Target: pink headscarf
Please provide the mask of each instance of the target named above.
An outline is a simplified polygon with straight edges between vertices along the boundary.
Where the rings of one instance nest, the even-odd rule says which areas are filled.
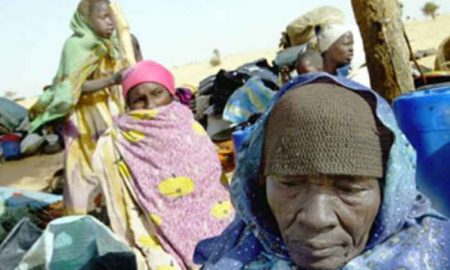
[[[159,84],[164,87],[174,96],[176,92],[175,85],[175,81],[173,76],[171,72],[163,66],[155,61],[150,60],[146,60],[138,63],[130,70],[126,73],[122,82],[123,94],[125,98],[126,98],[129,91],[134,87],[140,84],[145,83],[155,83]]]

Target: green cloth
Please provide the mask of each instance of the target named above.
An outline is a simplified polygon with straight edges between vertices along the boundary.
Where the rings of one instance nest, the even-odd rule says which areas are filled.
[[[98,69],[102,58],[108,55],[114,59],[118,59],[118,43],[115,37],[108,39],[98,37],[91,29],[88,22],[78,8],[71,21],[71,28],[74,33],[65,43],[60,62],[58,71],[53,81],[53,85],[41,95],[37,103],[30,109],[30,113],[34,118],[30,125],[29,132],[33,132],[49,122],[63,118],[69,115],[78,102],[80,96],[83,83]]]

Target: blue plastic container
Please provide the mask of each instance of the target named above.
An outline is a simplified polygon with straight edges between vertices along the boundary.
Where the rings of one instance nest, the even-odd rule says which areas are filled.
[[[17,135],[13,134],[7,134],[2,137],[1,142],[3,153],[5,160],[11,160],[18,159],[20,156],[20,143],[21,137]]]
[[[450,217],[450,86],[435,87],[404,95],[395,100],[393,105],[395,114],[400,127],[415,148],[418,156],[417,167],[417,184],[419,189],[431,199],[434,207]]]

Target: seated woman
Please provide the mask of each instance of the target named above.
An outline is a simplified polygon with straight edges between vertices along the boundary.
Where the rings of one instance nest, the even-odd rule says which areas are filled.
[[[416,190],[414,165],[415,153],[397,126],[393,113],[387,102],[371,90],[352,81],[337,78],[324,73],[317,73],[298,77],[283,88],[242,146],[237,171],[231,185],[233,204],[239,213],[233,223],[218,237],[205,240],[196,247],[195,262],[205,265],[204,269],[421,269],[450,269],[450,224],[448,220],[431,208],[428,200]]]
[[[220,233],[229,222],[234,213],[227,190],[220,183],[221,167],[213,144],[202,127],[195,120],[189,108],[175,100],[175,83],[172,75],[164,66],[152,61],[144,61],[139,63],[125,75],[122,86],[128,110],[126,114],[115,119],[114,124],[100,139],[94,157],[94,167],[103,192],[112,229],[124,241],[134,248],[139,259],[140,269],[191,269],[195,267],[192,261],[195,245],[200,240]]]

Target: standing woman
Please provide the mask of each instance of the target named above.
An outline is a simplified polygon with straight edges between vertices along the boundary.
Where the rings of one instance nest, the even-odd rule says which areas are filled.
[[[43,94],[30,111],[33,118],[29,132],[34,132],[50,122],[56,120],[64,119],[64,135],[66,151],[65,164],[66,180],[64,194],[65,214],[85,214],[94,207],[97,196],[90,196],[86,194],[95,194],[96,184],[92,182],[93,174],[91,160],[98,139],[106,129],[112,125],[112,117],[122,112],[124,107],[119,86],[122,79],[122,63],[119,58],[118,42],[113,34],[115,29],[113,15],[108,0],[81,0],[71,22],[71,28],[74,33],[65,43],[62,54],[59,69],[51,88]]]

